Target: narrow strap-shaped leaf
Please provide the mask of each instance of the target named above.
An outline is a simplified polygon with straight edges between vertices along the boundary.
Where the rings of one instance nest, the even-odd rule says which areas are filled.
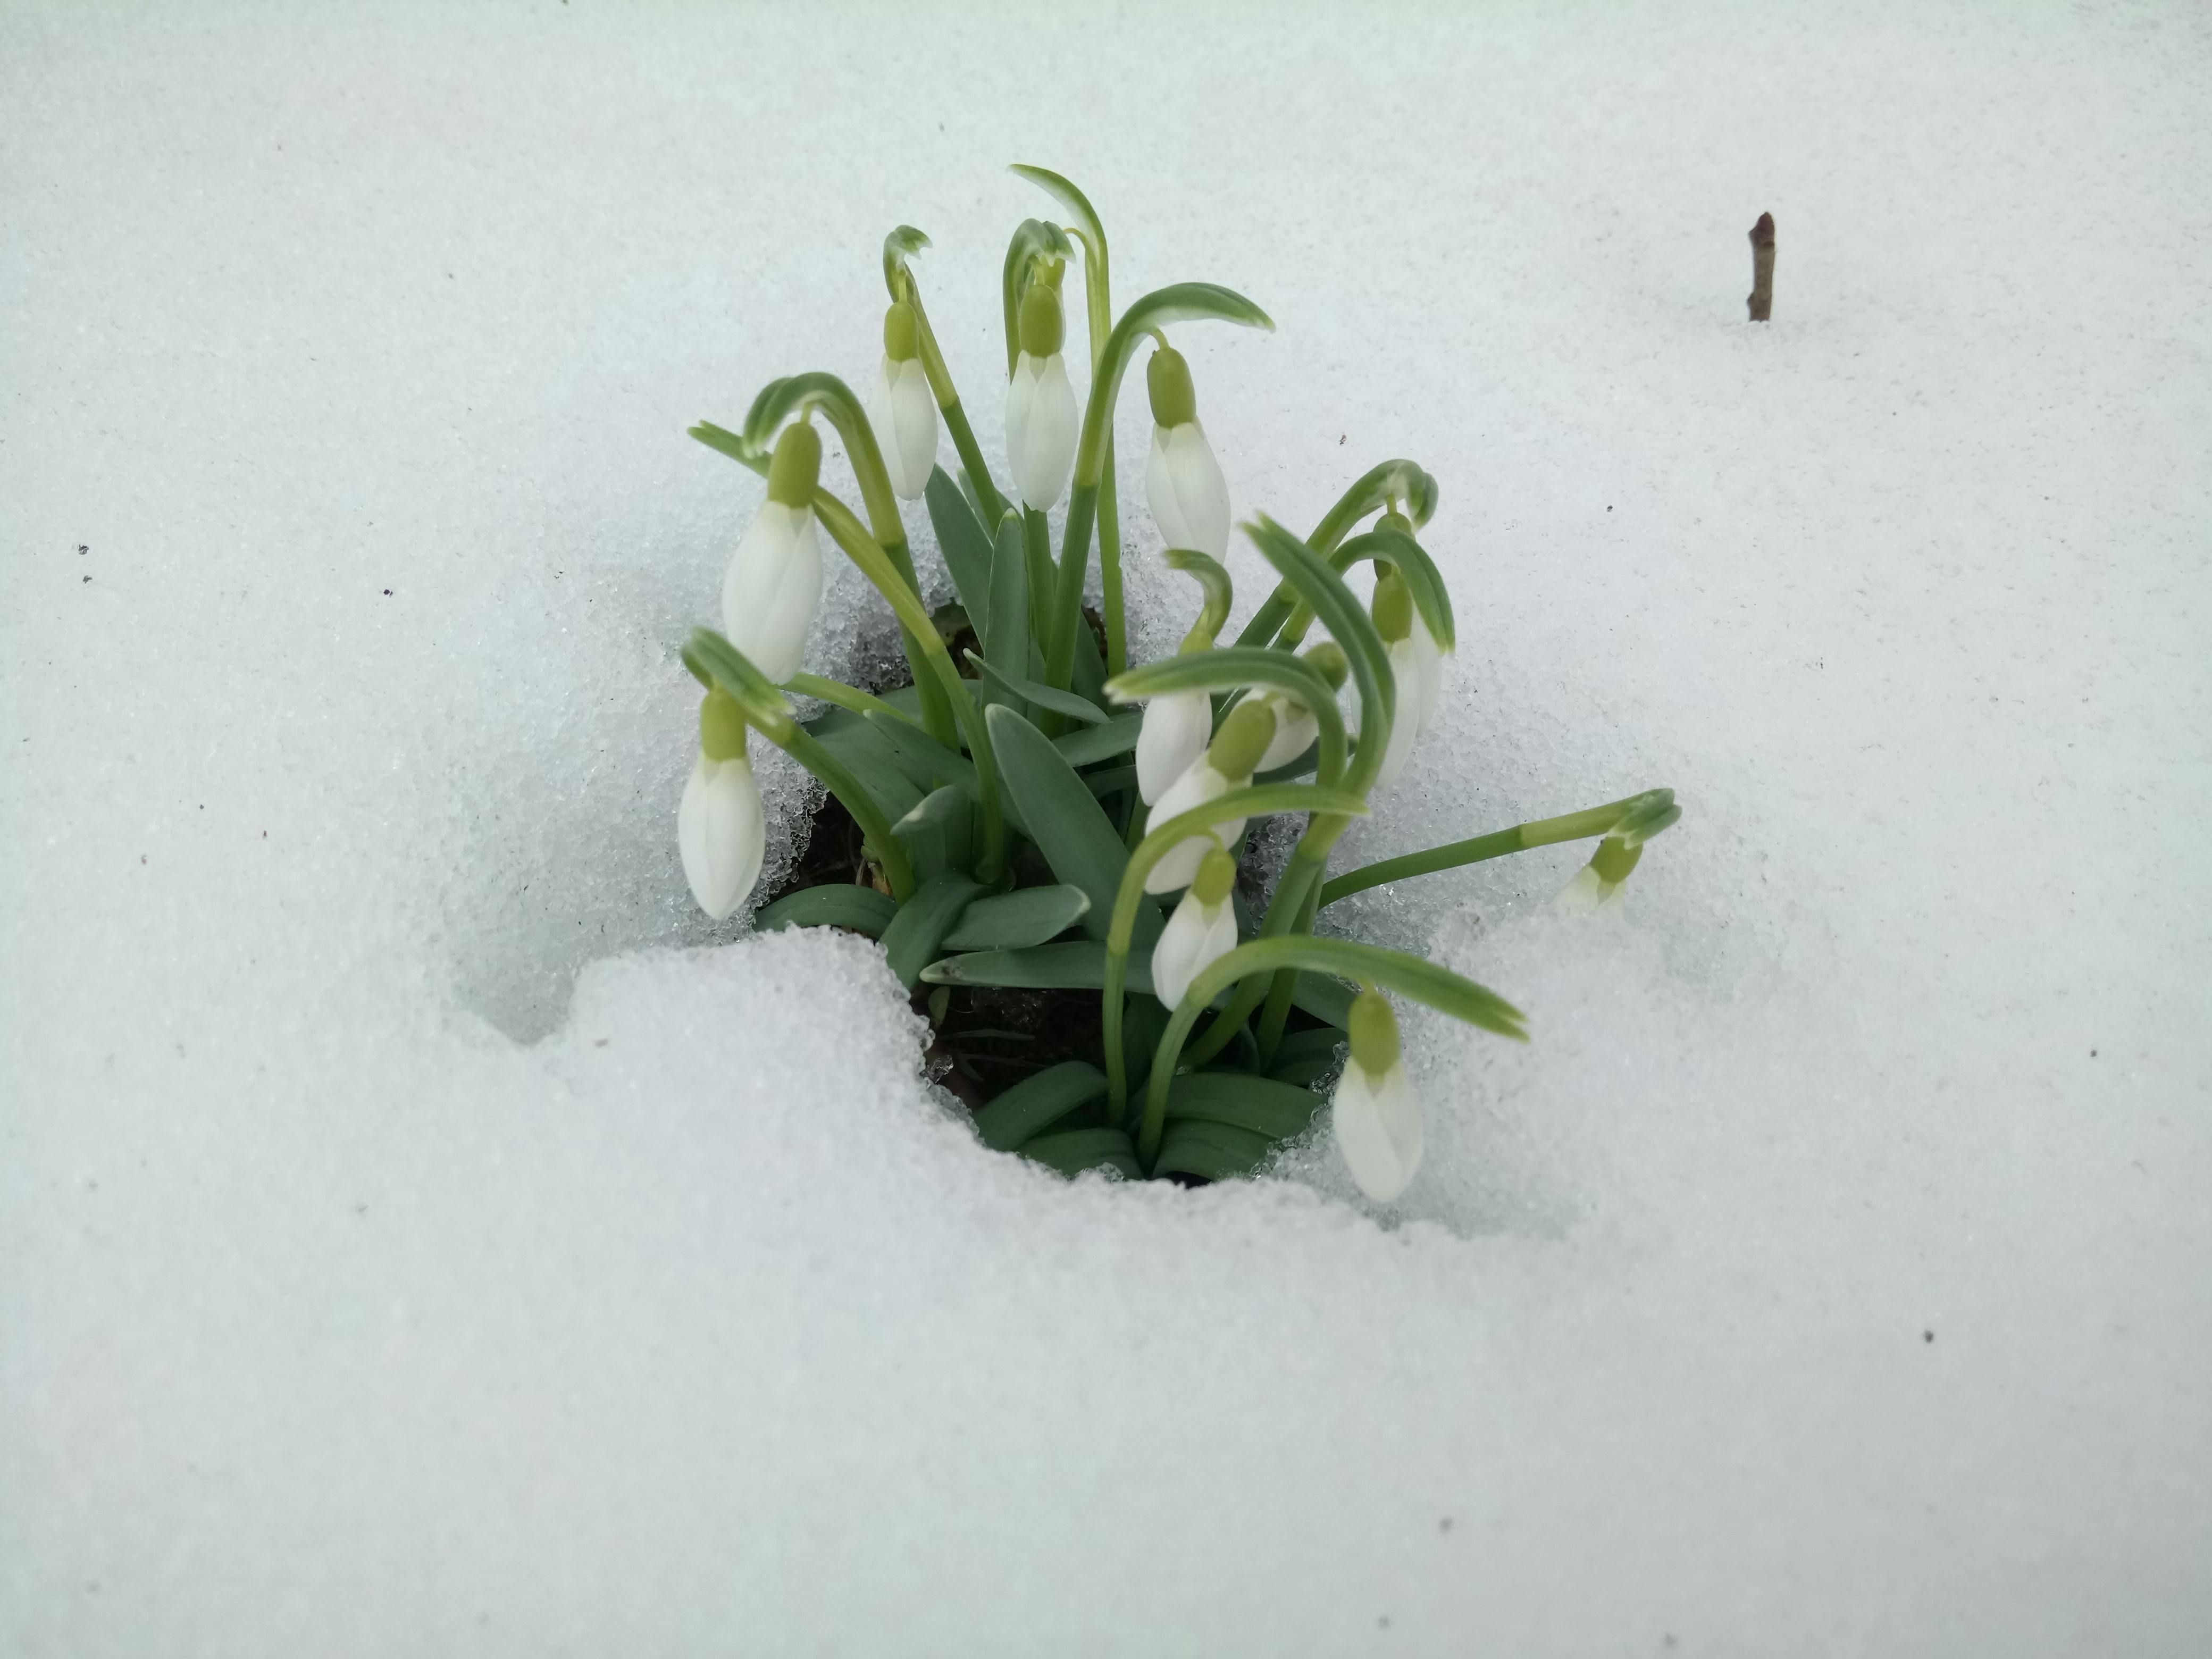
[[[1310,1090],[1239,1072],[1216,1071],[1182,1074],[1171,1080],[1165,1114],[1171,1126],[1177,1119],[1201,1120],[1225,1125],[1277,1141],[1304,1133],[1322,1101]]]
[[[986,1146],[998,1151],[1012,1151],[1067,1114],[1105,1094],[1106,1080],[1103,1073],[1087,1062],[1072,1060],[1052,1066],[1006,1091],[975,1113],[975,1127]]]
[[[924,792],[911,778],[911,770],[884,734],[890,729],[909,729],[886,716],[882,729],[866,720],[828,727],[817,737],[820,745],[844,764],[881,808],[888,822],[895,823],[919,805]]]
[[[1186,1174],[1212,1181],[1248,1178],[1274,1152],[1279,1142],[1267,1136],[1223,1123],[1199,1119],[1187,1119],[1169,1123],[1152,1171],[1155,1178],[1171,1174]]]
[[[829,927],[844,928],[878,939],[899,910],[896,901],[872,888],[833,882],[794,891],[763,908],[754,917],[755,930],[764,933],[795,927]]]
[[[1002,519],[994,542],[988,609],[979,632],[987,659],[1001,660],[1025,671],[1034,646],[1030,633],[1027,547],[1021,514],[1011,512]]]
[[[1011,703],[1019,699],[1088,724],[1102,723],[1111,718],[1108,712],[1073,692],[1057,690],[1022,676],[1007,672],[972,651],[966,653],[967,659],[993,688],[1003,694],[999,700]]]
[[[1087,788],[1097,798],[1133,789],[1138,786],[1138,773],[1133,765],[1082,774]]]
[[[1435,480],[1413,461],[1395,459],[1376,466],[1350,486],[1306,540],[1315,554],[1325,558],[1334,552],[1357,522],[1395,498],[1404,504],[1416,529],[1425,525],[1433,514],[1439,496]],[[1238,635],[1237,645],[1266,646],[1273,641],[1297,603],[1297,594],[1291,584],[1285,580],[1263,604]]]
[[[1092,906],[1082,921],[1085,931],[1097,939],[1104,936],[1127,854],[1122,839],[1066,758],[1033,725],[1004,705],[992,707],[987,718],[1008,799],[1018,805],[1028,834],[1060,881],[1082,888]],[[1135,938],[1147,944],[1162,925],[1156,905],[1138,920]]]
[[[1022,889],[1007,894],[978,898],[970,903],[955,930],[943,941],[945,951],[962,951],[1024,948],[1042,945],[1075,924],[1090,908],[1090,901],[1082,890],[1065,884]]]
[[[1455,650],[1455,623],[1447,585],[1429,555],[1413,538],[1395,528],[1381,528],[1349,539],[1328,558],[1332,568],[1340,572],[1364,558],[1391,562],[1405,578],[1415,604],[1432,637],[1446,653]]]
[[[1334,1068],[1340,1051],[1346,1045],[1346,1036],[1341,1029],[1325,1027],[1288,1033],[1279,1044],[1268,1077],[1304,1089]]]
[[[1351,1006],[1358,992],[1331,975],[1302,971],[1297,975],[1292,994],[1293,1005],[1340,1031],[1347,1029]]]
[[[1141,1179],[1141,1172],[1127,1135],[1122,1130],[1099,1127],[1073,1130],[1031,1139],[1018,1148],[1019,1155],[1053,1169],[1068,1178],[1091,1169],[1112,1168],[1128,1179]]]
[[[989,605],[992,568],[991,538],[952,479],[939,466],[934,468],[924,489],[925,503],[947,568],[963,605],[972,620],[983,618]]]
[[[1133,751],[1141,734],[1142,715],[1132,714],[1090,726],[1053,740],[1055,748],[1072,766],[1081,767]]]
[[[969,901],[981,890],[975,881],[957,872],[945,872],[922,883],[885,930],[882,940],[891,969],[909,991],[919,981],[925,968],[938,957],[943,939],[950,932]]]
[[[932,983],[1009,988],[1098,990],[1105,984],[1106,950],[1103,942],[1088,939],[1044,944],[1021,949],[996,949],[941,957],[921,973],[922,981]],[[1126,983],[1129,990],[1152,994],[1149,947],[1132,951],[1127,960]]]
[[[892,826],[892,832],[906,846],[918,878],[924,880],[948,872],[972,874],[974,799],[957,786],[949,784],[934,790]]]
[[[920,787],[929,789],[945,783],[957,784],[972,794],[976,784],[973,761],[932,738],[927,733],[892,715],[872,713],[866,716],[870,731],[896,758],[903,774]]]

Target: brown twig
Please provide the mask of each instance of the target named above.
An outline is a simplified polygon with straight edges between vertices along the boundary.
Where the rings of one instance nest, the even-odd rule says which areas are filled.
[[[1749,320],[1764,322],[1771,319],[1772,278],[1776,249],[1775,223],[1771,213],[1763,211],[1748,234],[1753,247],[1754,279],[1753,290],[1747,298]]]

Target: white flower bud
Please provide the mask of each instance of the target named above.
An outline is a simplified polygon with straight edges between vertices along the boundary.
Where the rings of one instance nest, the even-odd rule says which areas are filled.
[[[1048,511],[1067,489],[1080,434],[1080,412],[1062,353],[1056,351],[1041,359],[1024,350],[1019,356],[1007,392],[1006,429],[1010,467],[1024,506],[1040,511]]]
[[[1373,1201],[1389,1203],[1403,1192],[1419,1167],[1424,1152],[1420,1104],[1402,1063],[1395,1017],[1386,997],[1370,989],[1356,999],[1350,1016],[1350,1054],[1333,1097],[1332,1127],[1339,1149],[1360,1189]]]
[[[764,853],[765,823],[761,793],[743,750],[732,758],[717,761],[701,751],[684,792],[678,814],[679,851],[688,882],[701,908],[717,921],[726,919],[750,893],[759,877]]]
[[[1238,945],[1237,924],[1230,896],[1237,873],[1235,861],[1217,844],[1204,855],[1199,870],[1153,947],[1151,969],[1154,994],[1169,1010],[1179,1006],[1197,975]]]
[[[1211,739],[1212,719],[1211,698],[1203,690],[1162,694],[1146,704],[1135,753],[1140,798],[1150,806],[1200,757]]]
[[[1149,505],[1166,546],[1194,550],[1221,561],[1226,555],[1232,514],[1225,477],[1200,423],[1194,418],[1171,428],[1155,425],[1146,478]]]
[[[916,356],[897,360],[885,354],[874,393],[867,404],[867,415],[894,492],[902,499],[911,501],[921,497],[935,465],[939,432],[938,406],[921,362]]]

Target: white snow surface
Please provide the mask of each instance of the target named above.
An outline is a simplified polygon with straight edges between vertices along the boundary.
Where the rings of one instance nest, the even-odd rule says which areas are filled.
[[[2212,1648],[2212,1023],[2207,1016],[2212,504],[2212,27],[2202,9],[2018,4],[1347,9],[663,9],[540,0],[495,7],[9,5],[0,21],[0,1651],[10,1656],[2200,1654]],[[1396,1210],[1361,1204],[1323,1139],[1268,1180],[1194,1193],[1057,1179],[980,1147],[918,1073],[915,1017],[866,942],[708,924],[686,895],[673,836],[696,698],[672,647],[703,620],[761,486],[682,428],[738,417],[768,377],[823,366],[864,390],[878,361],[883,233],[921,225],[925,292],[988,451],[1000,428],[999,259],[1016,221],[1054,208],[1002,163],[1054,165],[1088,189],[1112,233],[1117,298],[1196,277],[1250,294],[1279,330],[1178,329],[1237,504],[1304,529],[1369,465],[1410,455],[1443,485],[1427,541],[1453,581],[1462,632],[1434,733],[1344,854],[1354,862],[1670,784],[1689,816],[1650,850],[1617,922],[1570,921],[1544,903],[1584,855],[1565,848],[1370,895],[1332,918],[1469,972],[1530,1013],[1526,1049],[1413,1012],[1407,1047],[1428,1103],[1430,1161]],[[1118,430],[1142,641],[1169,650],[1194,608],[1141,508],[1147,416],[1133,376]],[[862,672],[890,649],[880,605],[841,567],[811,665]],[[1746,324],[1749,224],[1778,220],[1775,321]],[[772,864],[808,805],[774,758]],[[1266,586],[1240,541],[1241,610]]]

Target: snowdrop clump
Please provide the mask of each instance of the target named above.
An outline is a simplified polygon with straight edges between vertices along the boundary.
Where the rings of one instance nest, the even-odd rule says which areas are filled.
[[[1524,1017],[1496,993],[1419,957],[1316,932],[1321,909],[1364,888],[1566,840],[1596,838],[1597,852],[1569,896],[1613,900],[1647,842],[1681,815],[1664,789],[1329,876],[1336,842],[1401,771],[1432,720],[1455,633],[1450,595],[1418,535],[1436,511],[1437,482],[1411,460],[1388,460],[1358,478],[1305,538],[1260,514],[1243,526],[1281,581],[1229,645],[1231,492],[1168,326],[1206,319],[1273,329],[1251,301],[1206,282],[1164,286],[1112,317],[1104,230],[1081,191],[1051,172],[1018,167],[1066,208],[1072,224],[1024,221],[1005,261],[1006,494],[980,452],[925,310],[912,263],[928,239],[904,226],[886,239],[882,368],[866,407],[836,375],[814,372],[769,382],[737,430],[702,423],[692,435],[767,477],[767,498],[727,569],[721,631],[696,630],[684,659],[704,688],[699,757],[678,816],[684,868],[700,907],[720,920],[747,898],[763,868],[763,817],[745,745],[755,731],[817,777],[857,827],[862,852],[854,878],[803,886],[762,908],[760,927],[835,926],[879,939],[892,971],[927,1008],[948,1062],[965,1077],[981,1138],[1060,1171],[1208,1182],[1249,1175],[1310,1127],[1339,1057],[1331,1123],[1346,1167],[1370,1200],[1390,1203],[1413,1181],[1422,1158],[1422,1105],[1401,1058],[1395,996],[1519,1040]],[[1170,566],[1199,583],[1201,609],[1174,657],[1129,667],[1110,434],[1121,383],[1144,348],[1153,422],[1146,494]],[[799,671],[823,589],[823,532],[883,595],[897,619],[912,684],[878,693]],[[993,1045],[1035,1036],[964,1018],[1007,991],[1097,999],[1097,1031],[1070,1019],[1027,1061],[1007,1061]],[[1264,908],[1240,918],[1248,824],[1274,814],[1305,823]],[[898,503],[922,499],[960,602],[934,613],[925,608]],[[1066,363],[1062,279],[1081,249],[1091,383],[1079,398]],[[823,487],[817,416],[836,433],[860,484],[860,513]],[[1095,541],[1105,599],[1095,633],[1082,605]],[[1371,599],[1363,605],[1344,578],[1358,563],[1375,567]],[[957,477],[937,464],[940,422],[959,456]],[[985,1098],[986,1068],[1026,1073]],[[1056,558],[1048,514],[1067,501]],[[801,720],[791,695],[830,705]]]

